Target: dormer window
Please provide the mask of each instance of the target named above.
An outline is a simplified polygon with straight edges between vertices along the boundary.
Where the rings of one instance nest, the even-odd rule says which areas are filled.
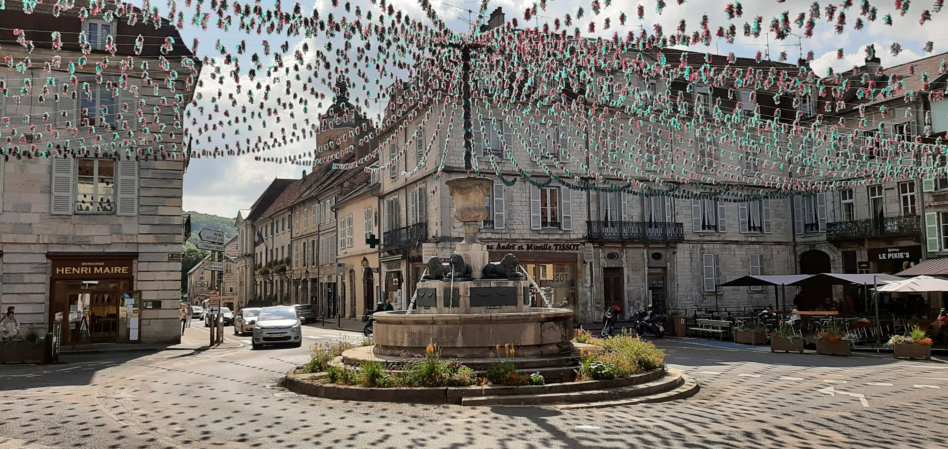
[[[114,27],[112,23],[101,20],[90,19],[86,21],[85,27],[90,45],[93,50],[106,50],[106,45],[110,38],[114,39]]]
[[[753,91],[747,90],[740,90],[740,100],[742,104],[742,111],[753,112],[757,105],[756,99],[756,95],[753,94]]]

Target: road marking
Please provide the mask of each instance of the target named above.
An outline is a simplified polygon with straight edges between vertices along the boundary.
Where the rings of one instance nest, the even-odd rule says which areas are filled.
[[[867,385],[874,386],[893,386],[893,384],[892,383],[874,382],[869,382],[865,384]]]
[[[912,386],[915,388],[924,388],[935,389],[939,389],[941,388],[940,386],[932,385],[917,384]]]
[[[784,376],[779,378],[779,380],[800,381],[804,380],[803,378],[795,377]]]
[[[740,374],[737,376],[741,377],[745,377],[758,378],[762,376],[759,374]]]
[[[839,384],[843,384],[847,383],[847,381],[837,380],[830,380],[826,379],[822,381],[824,382],[822,383]]]
[[[279,393],[276,393],[272,396],[279,398],[290,398],[297,397],[297,394],[292,392],[283,392]]]
[[[594,431],[599,430],[602,428],[600,426],[590,425],[579,425],[574,427],[574,430],[585,431]]]
[[[845,395],[858,398],[861,402],[862,406],[867,408],[869,407],[868,402],[863,394],[853,393],[836,390],[834,388],[831,384],[830,386],[816,391],[829,394],[835,398],[837,393],[843,395]]]
[[[722,374],[720,372],[706,371],[700,371],[696,373],[699,374],[703,374],[714,375],[718,375]]]

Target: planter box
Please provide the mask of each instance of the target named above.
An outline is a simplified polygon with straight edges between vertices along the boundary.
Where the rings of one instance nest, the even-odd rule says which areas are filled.
[[[816,349],[818,354],[827,355],[831,355],[850,356],[851,354],[850,342],[845,340],[835,341],[829,341],[823,338],[816,340]]]
[[[24,341],[18,341],[16,342],[8,342],[0,343],[1,348],[0,351],[0,363],[4,363],[8,364],[15,363],[44,363],[45,359],[45,345],[42,343],[32,343]]]
[[[803,355],[804,351],[804,340],[801,338],[787,338],[774,335],[771,338],[771,352],[783,351],[786,352],[798,352]]]
[[[924,344],[896,344],[894,347],[894,358],[922,359],[927,360],[931,360],[931,349],[932,345]]]
[[[763,345],[767,344],[767,336],[765,332],[760,330],[734,330],[734,342],[739,343],[753,345]]]

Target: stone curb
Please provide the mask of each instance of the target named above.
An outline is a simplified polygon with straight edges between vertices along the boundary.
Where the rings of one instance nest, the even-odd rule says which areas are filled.
[[[639,387],[642,394],[650,394],[659,389],[652,385],[671,375],[664,368],[660,368],[628,378],[605,381],[596,381],[561,383],[538,386],[494,386],[414,388],[373,388],[327,384],[312,382],[320,374],[296,374],[291,371],[285,376],[283,384],[287,389],[296,393],[329,399],[376,402],[418,403],[429,404],[463,404],[465,398],[479,398],[528,395],[533,396],[550,396],[550,404],[557,402],[554,395],[574,395],[589,391],[614,390]],[[491,402],[482,405],[496,405]],[[533,405],[546,405],[542,402]],[[675,375],[682,376],[676,371]]]

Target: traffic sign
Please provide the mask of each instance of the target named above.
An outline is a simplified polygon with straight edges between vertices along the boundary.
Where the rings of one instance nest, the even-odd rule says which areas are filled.
[[[224,232],[220,231],[203,228],[199,233],[199,238],[203,241],[221,244],[225,243],[226,236]]]
[[[210,267],[210,271],[223,271],[223,262],[211,262]]]
[[[215,243],[204,241],[197,241],[196,247],[199,249],[211,251],[224,251],[224,244]]]

